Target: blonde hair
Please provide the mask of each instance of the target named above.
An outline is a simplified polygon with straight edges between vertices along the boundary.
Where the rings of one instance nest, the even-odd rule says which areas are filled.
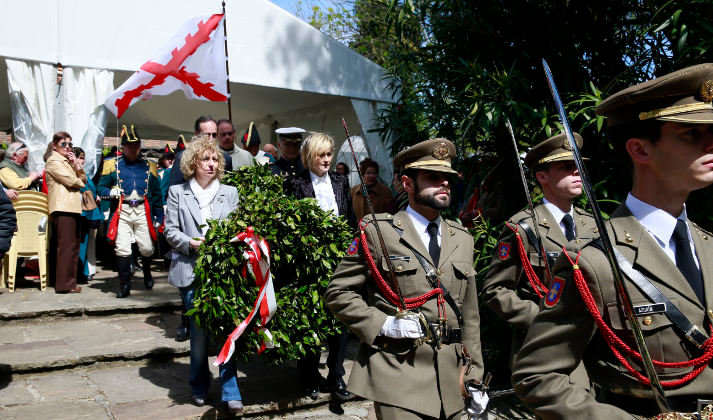
[[[333,151],[334,147],[334,141],[332,137],[324,133],[315,132],[311,134],[302,142],[301,153],[301,160],[304,167],[311,170],[311,165],[317,156],[327,151]]]
[[[202,134],[193,137],[183,153],[181,158],[180,169],[184,176],[184,179],[189,180],[195,176],[195,170],[198,164],[199,159],[202,159],[207,154],[213,152],[217,154],[218,160],[218,167],[216,173],[216,177],[219,181],[223,177],[225,169],[225,159],[222,151],[214,140],[208,135]]]

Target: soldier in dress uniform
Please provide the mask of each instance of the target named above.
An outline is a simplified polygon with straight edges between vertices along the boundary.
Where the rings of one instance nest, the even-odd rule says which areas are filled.
[[[527,331],[538,309],[538,301],[548,292],[549,282],[535,229],[539,230],[539,237],[543,241],[550,268],[554,265],[554,261],[568,242],[598,236],[593,218],[582,209],[573,206],[572,201],[582,194],[581,180],[567,137],[563,134],[550,138],[538,144],[526,154],[525,163],[540,185],[544,196],[542,203],[535,206],[537,226],[528,208],[511,217],[504,227],[494,251],[483,287],[484,302],[501,318],[513,327],[510,364],[511,368]],[[575,375],[579,382],[589,389],[589,381],[584,367],[580,366]],[[574,133],[579,148],[584,145],[581,136]]]
[[[685,202],[690,192],[713,184],[713,64],[704,64],[684,69],[625,89],[604,100],[597,108],[597,114],[607,117],[607,129],[616,153],[633,169],[633,182],[630,194],[604,225],[618,257],[644,339],[672,410],[689,413],[698,410],[698,399],[713,399],[713,365],[710,361],[713,343],[709,339],[713,317],[713,237],[687,218]],[[604,419],[608,420],[657,415],[657,406],[642,370],[641,359],[634,354],[636,347],[614,283],[612,272],[599,240],[568,242],[567,249],[556,261],[550,293],[542,300],[515,364],[513,381],[518,397],[541,418]],[[592,380],[602,387],[597,400],[581,386],[571,383],[569,375],[583,359]]]
[[[304,129],[295,127],[278,128],[275,131],[279,138],[278,145],[281,156],[272,167],[273,174],[282,176],[284,178],[294,176],[304,170],[304,166],[301,162],[300,155],[300,148],[303,137]]]
[[[121,135],[122,154],[119,158],[105,160],[98,188],[99,194],[112,200],[107,238],[115,244],[120,287],[117,297],[122,298],[129,296],[131,287],[131,244],[134,237],[142,257],[142,265],[146,289],[151,289],[154,283],[151,273],[151,257],[154,250],[153,243],[156,239],[155,226],[161,225],[164,215],[162,198],[156,163],[140,157],[141,141],[133,124],[130,130],[123,125]]]
[[[459,223],[441,218],[441,212],[449,207],[452,174],[456,173],[450,166],[457,150],[447,139],[431,139],[415,145],[397,154],[394,159],[394,168],[402,173],[402,182],[409,199],[409,207],[393,216],[386,213],[365,216],[360,225],[361,234],[353,242],[330,282],[325,295],[326,304],[362,341],[349,379],[348,390],[367,399],[375,400],[376,416],[381,419],[456,419],[464,408],[465,382],[482,380],[483,366],[480,343],[478,302],[473,265],[473,238]],[[387,261],[392,261],[393,273],[406,304],[411,310],[405,313],[398,310],[400,302],[395,296]],[[389,256],[383,254],[375,224],[379,226]],[[472,362],[472,369],[468,370],[468,354]],[[369,266],[376,268],[376,272],[370,272]]]

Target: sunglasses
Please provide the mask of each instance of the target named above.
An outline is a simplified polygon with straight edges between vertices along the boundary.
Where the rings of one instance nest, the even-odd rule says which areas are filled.
[[[203,133],[210,136],[215,139],[216,137],[217,139],[217,133],[215,132],[213,133]]]
[[[59,143],[59,146],[63,148],[68,147],[70,148],[73,147],[73,143],[71,142],[67,142],[63,141]]]

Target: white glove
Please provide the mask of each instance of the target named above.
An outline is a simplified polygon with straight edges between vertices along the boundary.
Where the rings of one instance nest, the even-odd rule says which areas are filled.
[[[480,415],[484,413],[488,403],[489,399],[487,392],[474,386],[474,385],[470,383],[465,386],[470,396],[467,400],[467,405],[466,410],[469,416],[469,419],[476,419],[480,418]]]
[[[112,188],[110,191],[109,196],[110,198],[117,199],[121,197],[122,191],[120,188]]]
[[[388,316],[380,331],[380,335],[393,338],[412,338],[414,339],[423,337],[424,335],[421,330],[421,328],[418,315],[414,314],[407,314],[400,317]]]

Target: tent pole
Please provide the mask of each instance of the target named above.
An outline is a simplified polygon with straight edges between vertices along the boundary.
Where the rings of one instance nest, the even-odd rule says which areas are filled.
[[[225,1],[222,1],[222,7],[224,27],[224,46],[226,58],[226,73],[227,77],[226,81],[228,98],[227,102],[228,108],[228,119],[232,122],[232,110],[230,85],[229,74],[228,46],[227,41],[227,17],[225,13]]]

